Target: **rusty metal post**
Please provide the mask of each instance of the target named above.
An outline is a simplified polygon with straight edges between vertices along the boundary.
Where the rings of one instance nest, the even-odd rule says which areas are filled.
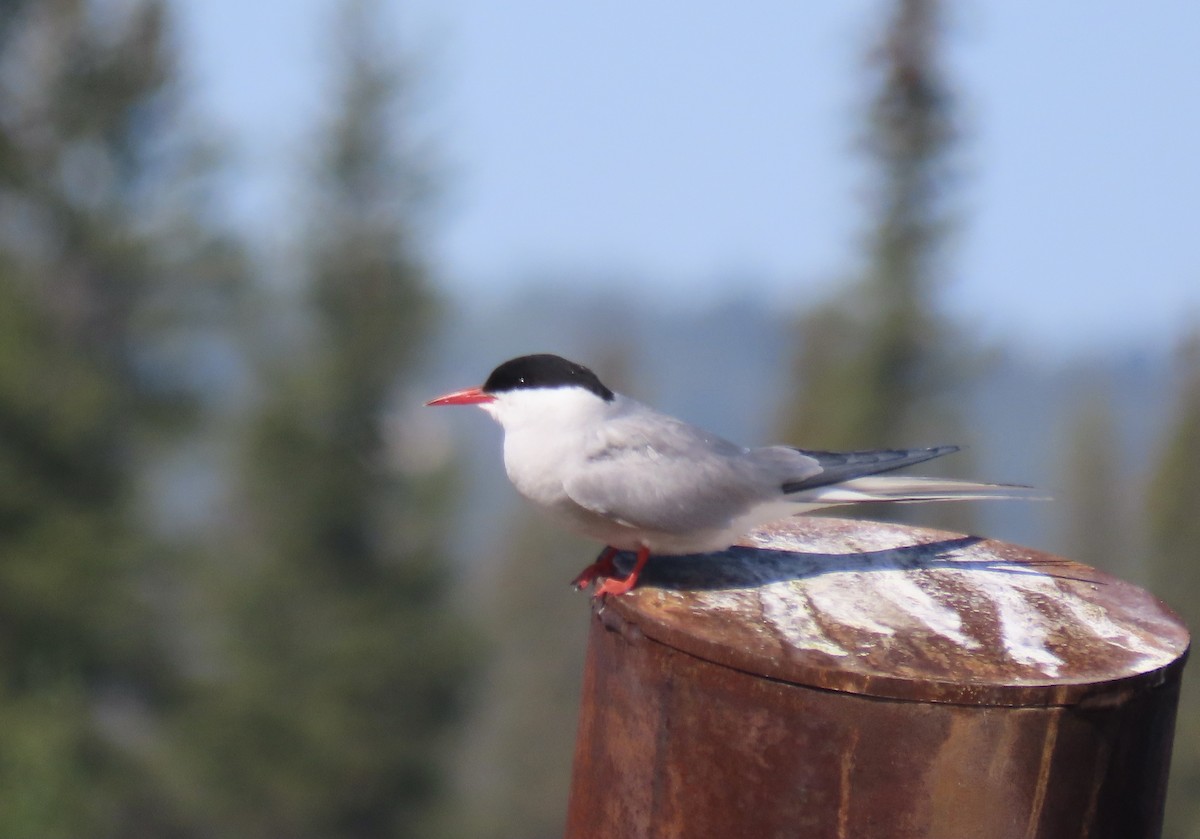
[[[801,838],[806,839],[1142,839],[1159,836],[1180,678],[1189,640],[1180,620],[1146,592],[1084,565],[1002,543],[895,525],[809,518],[775,528],[719,555],[653,559],[637,589],[593,610],[566,834],[569,839]]]

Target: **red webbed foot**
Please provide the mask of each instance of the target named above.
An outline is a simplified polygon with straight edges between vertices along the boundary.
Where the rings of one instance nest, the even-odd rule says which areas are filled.
[[[616,548],[606,547],[597,560],[586,567],[572,580],[571,585],[578,590],[583,590],[589,587],[593,581],[601,577],[612,577],[615,572],[614,558],[618,552]]]
[[[629,575],[625,579],[607,578],[598,588],[592,597],[602,597],[606,595],[619,595],[624,594],[634,588],[643,569],[649,557],[649,549],[643,545],[638,551],[635,564]]]

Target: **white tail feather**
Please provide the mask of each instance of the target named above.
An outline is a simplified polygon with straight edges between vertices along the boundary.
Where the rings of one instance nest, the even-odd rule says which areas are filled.
[[[870,502],[914,503],[961,500],[982,500],[1005,499],[1040,500],[1046,499],[1030,487],[1015,485],[984,483],[939,478],[894,476],[865,476],[833,485],[814,488],[790,495],[788,499],[796,502],[805,511],[828,506]]]

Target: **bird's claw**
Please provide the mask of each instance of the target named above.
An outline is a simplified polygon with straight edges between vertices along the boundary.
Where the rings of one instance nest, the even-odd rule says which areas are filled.
[[[571,581],[571,585],[578,591],[586,590],[596,579],[603,577],[611,577],[615,572],[614,558],[618,550],[610,547],[605,549],[595,561],[586,567]]]
[[[597,588],[593,594],[593,598],[602,598],[608,595],[621,595],[626,593],[632,589],[636,583],[636,574],[630,574],[627,578],[621,579],[611,577],[605,579]]]
[[[570,585],[577,591],[583,591],[589,587],[596,577],[595,573],[590,573],[590,567],[583,572],[571,581]]]
[[[595,580],[602,579],[592,596],[596,598],[603,598],[608,595],[619,595],[627,593],[636,585],[641,571],[649,557],[649,550],[644,547],[640,548],[632,571],[624,578],[615,578],[616,570],[614,559],[618,552],[616,548],[606,547],[595,562],[586,567],[572,580],[571,585],[581,591],[587,589]]]

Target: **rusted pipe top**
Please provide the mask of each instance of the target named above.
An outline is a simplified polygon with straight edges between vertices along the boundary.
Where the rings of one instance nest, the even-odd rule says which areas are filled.
[[[600,618],[709,661],[790,683],[882,697],[969,704],[1038,706],[1094,702],[1160,683],[1171,666],[1181,666],[1190,640],[1185,626],[1165,605],[1140,588],[1080,563],[1006,543],[926,529],[852,520],[807,517],[794,519],[755,533],[738,546],[710,556],[653,557],[632,593],[607,599]]]

